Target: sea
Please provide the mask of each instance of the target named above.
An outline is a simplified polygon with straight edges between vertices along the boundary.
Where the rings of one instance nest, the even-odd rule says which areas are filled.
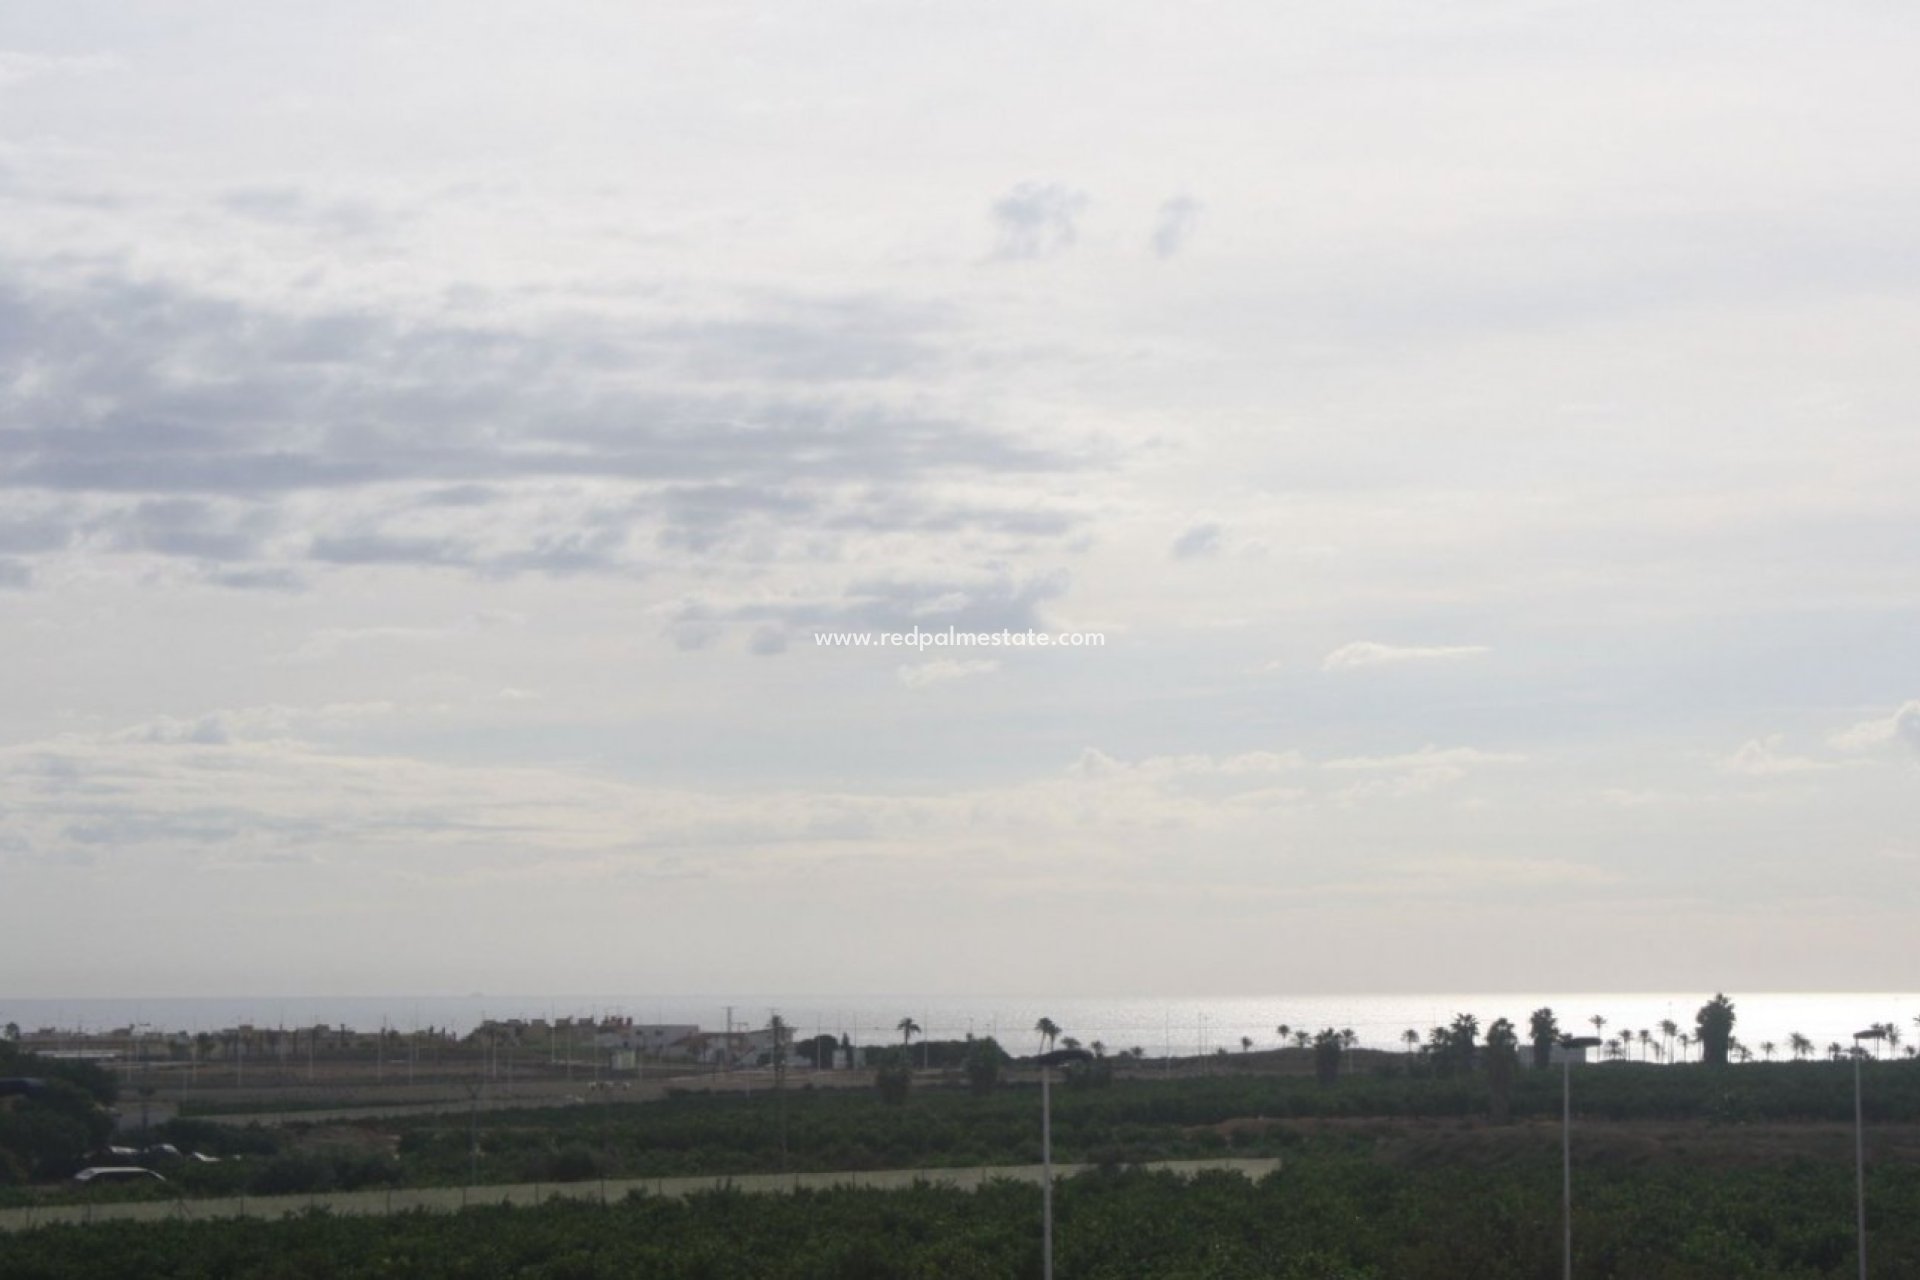
[[[922,1037],[938,1040],[993,1036],[1014,1053],[1028,1052],[1037,1041],[1033,1027],[1043,1017],[1085,1046],[1099,1042],[1111,1054],[1140,1048],[1148,1058],[1276,1048],[1280,1028],[1352,1030],[1360,1047],[1401,1051],[1409,1029],[1424,1040],[1429,1029],[1470,1013],[1484,1030],[1497,1017],[1511,1020],[1524,1041],[1531,1011],[1549,1006],[1566,1034],[1594,1034],[1596,1017],[1605,1040],[1630,1033],[1634,1059],[1678,1048],[1660,1032],[1663,1020],[1692,1035],[1696,1010],[1714,993],[1578,993],[1299,995],[1156,998],[770,994],[638,995],[279,996],[57,999],[0,997],[0,1024],[84,1034],[137,1026],[150,1031],[208,1031],[245,1024],[265,1028],[321,1025],[407,1030],[439,1028],[463,1034],[485,1020],[625,1017],[639,1023],[690,1024],[709,1030],[763,1027],[776,1012],[800,1035],[831,1034],[861,1044],[898,1043],[901,1020],[911,1018]],[[1902,1038],[1894,1053],[1920,1042],[1920,993],[1730,993],[1736,1012],[1735,1036],[1759,1058],[1770,1041],[1777,1059],[1787,1058],[1790,1035],[1805,1035],[1823,1056],[1830,1044],[1848,1045],[1856,1031],[1891,1022]]]

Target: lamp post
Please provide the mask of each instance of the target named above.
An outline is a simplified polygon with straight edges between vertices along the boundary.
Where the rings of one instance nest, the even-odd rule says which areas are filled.
[[[1887,1037],[1884,1028],[1876,1027],[1854,1033],[1854,1079],[1856,1134],[1856,1191],[1858,1274],[1861,1280],[1867,1280],[1867,1241],[1864,1175],[1864,1135],[1861,1072],[1861,1061],[1865,1054],[1859,1043],[1863,1040],[1881,1041]]]
[[[1598,1046],[1602,1043],[1598,1036],[1562,1037],[1558,1043],[1562,1051],[1563,1081],[1563,1280],[1572,1280],[1571,1172],[1570,1149],[1571,1124],[1570,1099],[1570,1068],[1574,1052]]]
[[[1052,1067],[1091,1060],[1092,1056],[1087,1050],[1069,1048],[1055,1051],[1040,1056],[1035,1060],[1041,1071],[1043,1140],[1043,1280],[1053,1280],[1053,1224],[1052,1201],[1053,1182],[1051,1158],[1050,1115],[1050,1071]]]

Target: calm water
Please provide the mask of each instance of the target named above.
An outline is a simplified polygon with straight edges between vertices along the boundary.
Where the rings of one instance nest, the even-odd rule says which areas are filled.
[[[1691,1035],[1695,1012],[1709,993],[1463,994],[1132,999],[876,996],[737,995],[673,997],[635,995],[559,996],[192,998],[50,1000],[0,997],[0,1022],[15,1021],[23,1027],[98,1030],[145,1022],[156,1029],[205,1030],[247,1022],[259,1026],[327,1025],[416,1027],[441,1026],[464,1032],[485,1018],[621,1015],[643,1022],[692,1023],[710,1029],[725,1028],[730,1004],[735,1026],[762,1026],[776,1009],[801,1033],[847,1034],[858,1044],[897,1041],[899,1019],[910,1016],[935,1039],[995,1035],[1017,1053],[1031,1047],[1034,1023],[1044,1015],[1085,1044],[1100,1040],[1113,1052],[1140,1046],[1150,1056],[1239,1049],[1243,1035],[1262,1048],[1277,1043],[1276,1026],[1352,1028],[1364,1046],[1397,1050],[1407,1028],[1421,1032],[1464,1011],[1485,1024],[1504,1015],[1525,1035],[1527,1017],[1535,1007],[1552,1006],[1565,1030],[1589,1035],[1594,1014],[1606,1018],[1605,1036],[1648,1030],[1658,1042],[1660,1021],[1670,1019]],[[1854,1030],[1893,1021],[1907,1044],[1920,1043],[1920,993],[1737,993],[1737,1036],[1758,1055],[1761,1043],[1774,1040],[1783,1059],[1790,1033],[1804,1033],[1822,1052],[1830,1042],[1849,1043]]]

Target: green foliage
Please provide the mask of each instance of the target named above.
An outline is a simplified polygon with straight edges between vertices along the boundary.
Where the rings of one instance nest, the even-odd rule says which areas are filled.
[[[990,1093],[998,1084],[1004,1064],[1008,1061],[1008,1056],[994,1038],[989,1037],[971,1042],[963,1065],[971,1090],[976,1094]]]
[[[8,1170],[23,1170],[34,1179],[63,1177],[79,1167],[85,1152],[104,1143],[112,1130],[112,1119],[86,1089],[68,1079],[47,1075],[43,1087],[30,1096],[7,1099],[0,1107],[0,1153],[5,1153]]]
[[[1723,994],[1717,994],[1696,1013],[1697,1036],[1702,1048],[1702,1061],[1711,1066],[1726,1066],[1736,1014],[1733,1002]]]
[[[682,1280],[982,1280],[1039,1276],[1038,1189],[1002,1181],[975,1192],[923,1186],[899,1191],[841,1190],[758,1196],[716,1192],[678,1201],[637,1196],[611,1206],[561,1200],[529,1208],[373,1217],[311,1215],[278,1221],[165,1221],[35,1229],[6,1240],[8,1280],[66,1280],[103,1274],[270,1280],[496,1277],[575,1280],[634,1275]],[[1056,1195],[1056,1271],[1079,1280],[1457,1280],[1529,1280],[1559,1273],[1558,1165],[1550,1153],[1492,1167],[1388,1165],[1332,1144],[1296,1152],[1284,1171],[1257,1182],[1219,1172],[1183,1182],[1169,1175],[1121,1168],[1064,1182]],[[1580,1273],[1665,1280],[1851,1276],[1851,1169],[1839,1161],[1703,1171],[1597,1165],[1582,1172],[1575,1230]],[[1870,1171],[1876,1275],[1920,1275],[1920,1168],[1890,1164]]]
[[[1533,1066],[1537,1069],[1544,1069],[1550,1064],[1552,1047],[1557,1043],[1561,1033],[1552,1007],[1543,1007],[1533,1011],[1529,1019],[1529,1038],[1533,1053]]]
[[[1338,1082],[1344,1043],[1340,1033],[1331,1028],[1326,1028],[1314,1036],[1312,1044],[1316,1080],[1323,1087],[1331,1087]]]
[[[591,1179],[602,1175],[602,1163],[596,1155],[583,1145],[575,1143],[569,1145],[553,1155],[547,1163],[545,1180],[557,1182],[573,1182]]]
[[[1496,1020],[1488,1029],[1484,1054],[1484,1061],[1488,1082],[1491,1117],[1496,1124],[1507,1124],[1511,1118],[1511,1098],[1513,1081],[1518,1065],[1517,1036],[1512,1025],[1506,1018]]]
[[[889,1105],[898,1106],[905,1103],[912,1085],[912,1070],[904,1053],[890,1053],[879,1062],[875,1071],[875,1084],[878,1095],[883,1102]]]

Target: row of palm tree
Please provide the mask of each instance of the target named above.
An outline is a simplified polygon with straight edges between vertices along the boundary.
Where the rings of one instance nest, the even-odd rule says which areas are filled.
[[[1609,1059],[1631,1061],[1637,1046],[1640,1061],[1687,1062],[1701,1042],[1670,1019],[1664,1019],[1654,1028],[1622,1031],[1610,1038],[1603,1037],[1610,1020],[1599,1013],[1588,1018]],[[1060,1029],[1050,1018],[1042,1016],[1033,1028],[1045,1049],[1052,1049],[1057,1042],[1069,1048],[1081,1047],[1077,1038],[1062,1037]],[[1305,1050],[1313,1044],[1312,1034],[1284,1023],[1275,1027],[1281,1046]],[[1902,1047],[1902,1036],[1897,1024],[1890,1022],[1873,1024],[1870,1030],[1879,1032],[1887,1056],[1895,1056]],[[1815,1044],[1798,1031],[1790,1033],[1787,1047],[1794,1061],[1802,1061],[1814,1055]],[[895,1028],[903,1034],[903,1048],[909,1050],[913,1036],[924,1034],[913,1017],[903,1017]],[[1423,1035],[1410,1027],[1399,1035],[1409,1055],[1419,1048]],[[1735,1038],[1728,1042],[1729,1054],[1743,1062],[1751,1060],[1752,1050]],[[1337,1033],[1343,1049],[1352,1050],[1359,1040],[1354,1030],[1346,1027]],[[1768,1039],[1758,1046],[1764,1061],[1772,1061],[1780,1046]],[[1256,1047],[1252,1036],[1242,1036],[1239,1043],[1244,1054]],[[1104,1056],[1106,1046],[1096,1039],[1087,1047],[1097,1056]],[[1838,1042],[1828,1045],[1829,1057],[1844,1056]],[[1131,1056],[1145,1056],[1139,1048],[1126,1051]],[[1916,1057],[1915,1047],[1907,1046],[1905,1056]],[[1920,1015],[1912,1020],[1920,1029]],[[923,1067],[926,1041],[923,1036]]]

